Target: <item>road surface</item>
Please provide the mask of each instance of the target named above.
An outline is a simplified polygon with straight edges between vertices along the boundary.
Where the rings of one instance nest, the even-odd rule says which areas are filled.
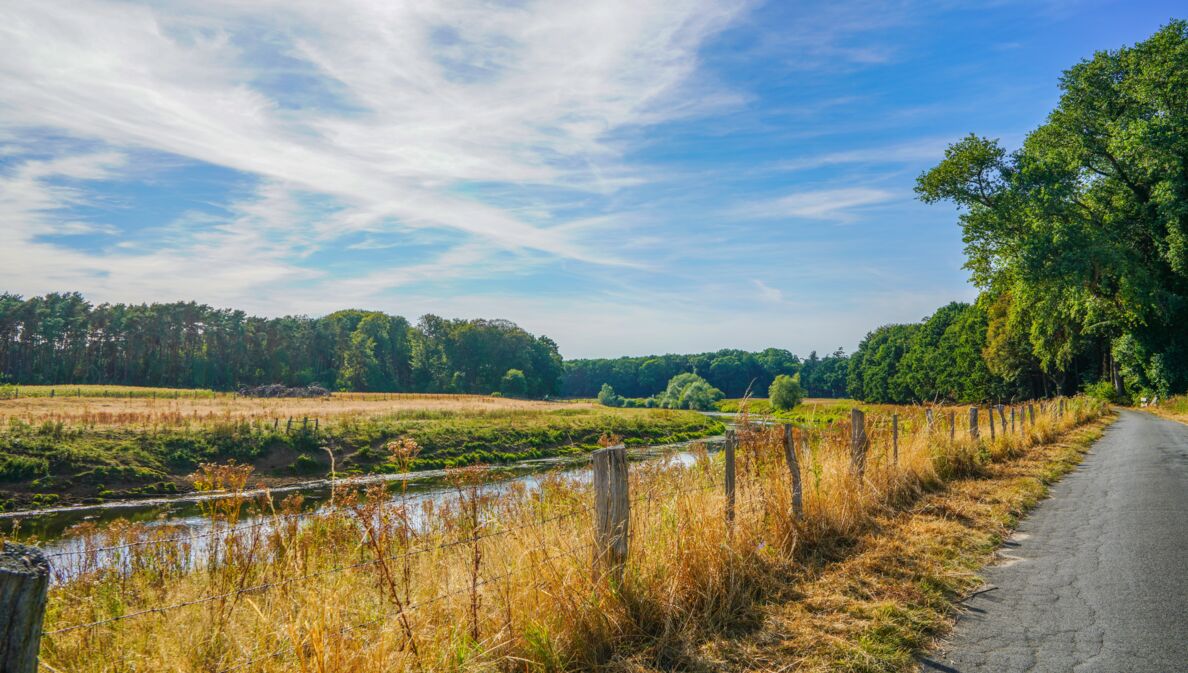
[[[1188,426],[1141,412],[1124,411],[1078,468],[1053,487],[1050,494],[1025,520],[1000,552],[1004,561],[983,573],[991,589],[968,600],[955,631],[942,648],[923,659],[921,671],[953,673],[1012,672],[1058,673],[1076,672],[1127,673],[1188,671]]]

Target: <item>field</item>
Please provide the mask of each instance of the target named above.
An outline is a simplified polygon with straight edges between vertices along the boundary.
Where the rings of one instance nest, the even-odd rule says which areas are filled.
[[[593,571],[593,487],[589,480],[549,478],[535,491],[488,491],[469,469],[452,473],[457,498],[431,508],[411,508],[399,494],[339,492],[336,509],[302,515],[293,503],[224,501],[209,513],[216,521],[200,540],[165,529],[131,525],[77,530],[86,549],[51,559],[63,579],[51,590],[41,657],[48,670],[89,672],[142,670],[209,671],[416,671],[713,670],[725,661],[767,666],[745,648],[756,642],[765,651],[787,640],[798,642],[783,665],[805,670],[909,670],[912,652],[943,627],[952,601],[975,582],[969,557],[929,548],[928,567],[904,564],[929,543],[928,529],[914,530],[910,539],[887,541],[874,559],[861,542],[920,502],[940,522],[959,500],[976,519],[978,508],[997,501],[987,492],[967,504],[956,495],[977,484],[1023,489],[1033,501],[1050,471],[1051,442],[1108,412],[1101,402],[1075,398],[1062,416],[1050,404],[1032,424],[996,434],[974,437],[927,424],[921,408],[896,408],[902,426],[896,454],[886,417],[871,412],[864,473],[855,472],[847,421],[793,433],[797,470],[791,470],[781,427],[745,425],[738,427],[737,498],[731,519],[723,489],[724,457],[700,452],[693,466],[664,462],[630,466],[630,548],[622,578]],[[203,485],[238,492],[252,479],[247,470],[207,468]],[[773,607],[805,604],[809,611],[771,624]],[[242,503],[266,517],[267,525],[237,525]],[[803,514],[795,510],[792,473],[802,485]]]
[[[420,448],[410,466],[414,470],[455,467],[477,463],[501,464],[520,460],[581,453],[595,447],[603,433],[616,434],[629,443],[665,443],[721,433],[721,424],[694,412],[611,409],[585,402],[562,403],[457,395],[337,394],[326,399],[260,399],[198,391],[58,386],[51,398],[48,387],[20,389],[20,396],[0,401],[0,507],[10,509],[173,493],[190,489],[189,475],[202,463],[235,461],[255,467],[255,479],[271,484],[325,475],[332,467],[343,475],[385,472],[395,469],[385,445],[392,440],[410,439]]]

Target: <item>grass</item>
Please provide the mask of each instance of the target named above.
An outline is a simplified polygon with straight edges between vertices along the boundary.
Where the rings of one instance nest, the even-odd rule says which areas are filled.
[[[565,404],[475,396],[437,395],[337,394],[329,399],[247,399],[224,395],[212,398],[128,397],[123,398],[47,396],[0,401],[0,508],[14,509],[82,501],[166,494],[190,489],[186,477],[202,463],[236,461],[254,466],[256,476],[267,485],[328,474],[333,453],[337,473],[346,475],[389,472],[395,469],[384,446],[395,439],[412,439],[422,450],[409,467],[416,470],[456,467],[477,463],[500,464],[529,459],[579,454],[596,447],[600,435],[612,432],[631,444],[675,442],[720,433],[723,425],[696,413],[659,410],[621,410],[580,403]]]
[[[664,462],[631,465],[631,553],[622,583],[609,583],[591,570],[592,493],[589,480],[546,477],[539,490],[484,490],[469,469],[453,471],[456,498],[428,509],[378,490],[363,495],[340,493],[335,508],[313,518],[285,517],[297,504],[260,501],[250,505],[275,518],[272,526],[235,527],[241,507],[223,500],[206,545],[160,541],[172,531],[132,525],[78,530],[90,552],[55,560],[71,577],[52,588],[41,656],[51,669],[88,672],[144,670],[342,671],[783,670],[909,670],[912,655],[945,626],[953,600],[977,582],[973,573],[1017,516],[1043,495],[1044,483],[1072,465],[1094,425],[1106,410],[1099,402],[1076,398],[1062,419],[1044,413],[1036,427],[988,441],[928,430],[919,410],[903,408],[898,462],[892,460],[885,422],[875,417],[865,478],[859,480],[850,469],[846,423],[803,431],[804,519],[791,518],[789,477],[779,428],[740,427],[735,527],[725,525],[721,457],[700,452],[693,466]],[[242,470],[208,468],[207,485],[237,492],[251,479]],[[92,551],[123,542],[135,544],[113,552]],[[62,631],[76,625],[115,618],[101,625]]]

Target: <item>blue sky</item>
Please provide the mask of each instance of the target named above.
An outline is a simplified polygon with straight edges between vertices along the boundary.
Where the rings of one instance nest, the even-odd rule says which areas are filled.
[[[941,158],[945,145],[972,131],[1014,146],[1054,107],[1060,71],[1095,51],[1140,41],[1183,9],[1172,2],[747,2],[728,0],[631,0],[587,3],[370,1],[14,2],[0,5],[0,289],[27,295],[78,289],[95,302],[194,300],[266,315],[319,314],[346,307],[378,309],[407,316],[502,317],[554,338],[567,358],[781,346],[802,354],[853,347],[877,324],[919,320],[949,300],[971,300],[953,208],[919,204],[911,193],[915,176]]]

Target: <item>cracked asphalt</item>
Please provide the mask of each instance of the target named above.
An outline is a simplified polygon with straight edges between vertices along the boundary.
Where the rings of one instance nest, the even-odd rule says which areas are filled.
[[[1079,672],[1126,673],[1188,671],[1188,426],[1136,411],[1122,411],[1119,419],[1092,448],[1081,465],[1051,488],[1050,497],[1038,505],[1000,550],[1000,563],[986,570],[984,591],[967,600],[954,632],[939,650],[922,659],[922,672]]]

